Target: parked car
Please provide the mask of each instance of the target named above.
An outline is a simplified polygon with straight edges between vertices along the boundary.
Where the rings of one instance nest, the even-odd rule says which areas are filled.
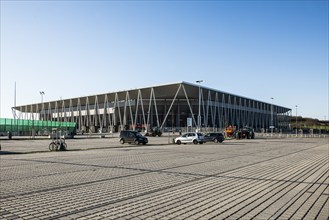
[[[137,145],[141,143],[144,145],[148,143],[148,139],[140,134],[139,132],[135,131],[121,131],[120,134],[120,143],[122,144],[127,143],[132,144],[130,143],[135,143]]]
[[[212,132],[214,133],[208,133],[204,135],[204,138],[205,142],[209,142],[222,143],[224,140],[225,139],[223,134],[222,133],[218,133]]]
[[[246,127],[237,131],[236,132],[235,137],[238,139],[245,139],[243,138],[249,139],[253,139],[255,138],[255,134],[253,129],[248,127]]]
[[[179,137],[175,138],[174,142],[179,145],[179,144],[184,143],[182,144],[191,143],[198,144],[202,144],[206,141],[204,141],[204,137],[202,133],[192,132],[194,133],[187,133]]]
[[[151,136],[155,137],[156,136],[160,137],[162,135],[162,131],[159,129],[161,128],[155,127],[153,128],[152,128],[148,131],[147,132],[145,135],[146,136]]]

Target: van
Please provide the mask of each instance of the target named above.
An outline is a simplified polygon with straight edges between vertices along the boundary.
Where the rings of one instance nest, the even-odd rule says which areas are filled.
[[[148,143],[148,139],[140,134],[139,132],[135,131],[121,131],[120,134],[120,142],[121,144],[128,143],[130,144],[133,143],[137,145],[141,143],[144,145]]]

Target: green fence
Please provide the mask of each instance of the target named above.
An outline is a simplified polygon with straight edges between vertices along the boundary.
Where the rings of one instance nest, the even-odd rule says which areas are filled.
[[[36,131],[34,132],[42,131],[46,131],[50,132],[53,128],[58,128],[56,129],[64,130],[70,132],[74,132],[76,127],[76,123],[74,122],[64,122],[50,121],[32,120],[12,119],[4,118],[0,118],[0,132],[21,132]]]

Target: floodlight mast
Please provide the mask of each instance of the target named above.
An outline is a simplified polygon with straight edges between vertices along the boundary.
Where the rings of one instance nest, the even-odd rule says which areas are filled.
[[[271,137],[273,134],[273,130],[274,126],[273,119],[273,102],[274,98],[273,97],[269,98],[272,100],[271,105],[271,126],[270,124],[271,132]]]
[[[298,132],[297,121],[297,111],[298,105],[295,106],[296,110],[296,138],[298,136]]]
[[[43,105],[43,95],[45,95],[45,92],[43,91],[38,92],[40,93],[41,97],[41,102]]]
[[[44,97],[45,93],[44,91],[41,91],[39,92],[41,96],[41,110],[39,118],[40,120],[44,118],[43,116],[42,118],[42,112],[44,112],[43,95]]]

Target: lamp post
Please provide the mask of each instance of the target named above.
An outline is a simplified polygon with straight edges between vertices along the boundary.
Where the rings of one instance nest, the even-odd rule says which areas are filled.
[[[45,92],[43,91],[38,92],[40,93],[41,97],[41,102],[43,105],[43,95],[45,95]]]
[[[296,138],[298,136],[298,132],[297,119],[297,110],[298,106],[296,104],[295,108],[296,106]]]
[[[273,121],[273,102],[274,98],[272,96],[271,99],[272,100],[271,103],[271,123],[270,127],[271,131],[271,137],[273,134],[273,130],[274,126]]]
[[[199,98],[198,113],[198,117],[197,121],[198,123],[197,127],[198,125],[197,131],[200,132],[201,122],[201,88],[200,84],[204,81],[202,80],[198,80],[195,82],[199,84]]]
[[[43,102],[43,97],[45,94],[45,92],[43,91],[38,92],[40,93],[41,97],[41,105],[42,105],[41,109],[42,107],[41,111],[45,110],[44,109]],[[42,116],[42,113],[40,113],[40,116]],[[41,120],[41,119],[40,118],[40,120]]]

